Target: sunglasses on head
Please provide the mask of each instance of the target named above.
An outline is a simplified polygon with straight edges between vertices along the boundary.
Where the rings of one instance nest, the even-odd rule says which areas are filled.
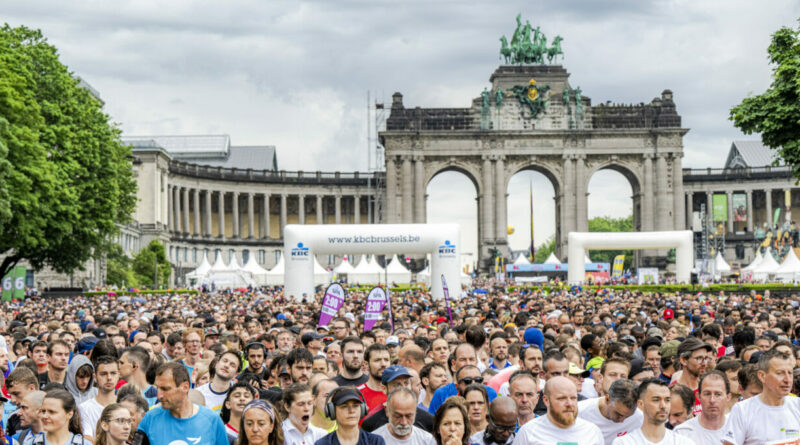
[[[483,383],[484,380],[483,377],[478,376],[480,377],[469,377],[461,379],[460,382],[464,384],[469,385],[473,383]]]

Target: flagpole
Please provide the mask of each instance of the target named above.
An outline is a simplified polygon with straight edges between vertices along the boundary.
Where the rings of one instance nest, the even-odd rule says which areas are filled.
[[[532,178],[530,181],[530,241],[531,239],[530,246],[530,260],[533,264],[535,255],[534,232],[534,225],[533,202],[533,197]]]

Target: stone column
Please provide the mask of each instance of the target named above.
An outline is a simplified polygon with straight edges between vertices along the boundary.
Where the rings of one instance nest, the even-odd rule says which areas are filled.
[[[219,238],[225,238],[225,191],[218,191],[218,214],[219,234]]]
[[[316,195],[316,221],[318,225],[322,225],[323,223],[323,196],[321,195]]]
[[[335,224],[341,224],[341,195],[338,191],[335,196]],[[405,203],[405,196],[404,198],[403,197]]]
[[[360,196],[355,194],[354,199],[354,224],[360,224]]]
[[[562,240],[559,241],[563,248],[566,248],[567,238],[570,232],[574,231],[576,215],[574,184],[574,155],[563,155],[564,166],[563,187],[562,194],[563,198],[561,210],[562,218],[561,229]]]
[[[673,160],[672,176],[673,194],[675,200],[674,207],[674,230],[681,230],[685,229],[684,223],[686,218],[685,215],[685,205],[683,199],[684,196],[683,189],[682,161],[683,153],[675,153]]]
[[[183,232],[184,236],[189,234],[189,188],[183,188],[183,205],[182,209],[183,227]]]
[[[397,223],[397,178],[395,160],[390,156],[386,161],[386,223]]]
[[[669,230],[671,225],[668,221],[670,217],[669,212],[669,208],[667,197],[667,190],[668,186],[667,177],[667,167],[666,154],[662,153],[658,153],[656,160],[656,173],[657,183],[655,204],[657,209],[656,224],[657,230],[662,231]]]
[[[413,211],[413,204],[414,202],[412,186],[412,169],[410,157],[406,156],[403,158],[402,173],[402,213],[400,221],[403,223],[408,223],[413,222],[414,218]]]
[[[205,190],[205,220],[204,235],[210,237],[212,234],[212,192],[209,190]]]
[[[269,238],[270,234],[270,209],[269,202],[270,196],[267,192],[263,194],[262,213],[262,219],[263,229],[260,235],[262,239]]]
[[[754,233],[753,208],[752,190],[746,190],[747,202],[747,233]]]
[[[506,221],[507,217],[506,212],[506,194],[505,179],[504,160],[502,156],[498,156],[495,162],[495,189],[496,227],[496,236],[498,243],[507,239],[507,226]]]
[[[706,216],[709,227],[713,226],[713,191],[706,191],[706,208],[707,216]]]
[[[493,191],[492,170],[492,164],[489,155],[483,155],[482,179],[481,184],[481,206],[482,226],[479,231],[482,235],[484,241],[490,241],[494,239],[494,205],[493,201],[494,195]]]
[[[200,204],[199,189],[193,189],[194,221],[194,225],[193,236],[202,236],[202,229],[200,223]]]
[[[651,231],[655,230],[653,203],[653,153],[646,153],[644,156],[644,162],[643,185],[641,203],[641,216],[642,220],[641,225],[643,231]]]
[[[234,190],[232,198],[232,204],[233,226],[233,238],[240,238],[239,203],[239,192]]]
[[[254,214],[254,193],[247,193],[248,219],[248,238],[252,239],[255,237],[254,222],[255,219]]]
[[[685,224],[685,228],[692,230],[693,220],[693,192],[686,192],[686,216],[687,216]]]
[[[772,189],[765,189],[765,198],[766,204],[765,213],[766,211],[765,218],[765,222],[767,223],[768,227],[772,228],[773,226],[772,193]]]
[[[298,198],[298,216],[299,224],[305,224],[305,200],[304,202],[305,195],[299,193]]]
[[[586,155],[582,154],[576,156],[575,190],[576,204],[576,214],[577,232],[588,232],[588,218],[587,195],[587,184],[585,176],[585,161]]]
[[[281,193],[280,200],[280,228],[279,232],[281,240],[284,236],[284,228],[287,223],[287,197],[286,193]]]
[[[425,210],[426,200],[424,199],[426,192],[424,183],[423,162],[423,156],[414,156],[414,195],[413,202],[415,208],[413,222],[416,223],[425,223]]]
[[[173,203],[172,192],[172,186],[167,184],[167,206],[168,210],[167,213],[167,227],[169,232],[174,232],[174,218],[172,208]]]
[[[732,191],[726,191],[727,201],[727,231],[729,234],[734,232],[733,210]]]
[[[173,230],[176,234],[181,232],[181,227],[180,204],[180,189],[177,185],[172,187],[173,195],[172,205],[173,219]]]

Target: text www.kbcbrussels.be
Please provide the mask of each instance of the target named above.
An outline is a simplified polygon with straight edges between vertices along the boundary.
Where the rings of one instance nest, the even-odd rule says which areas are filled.
[[[354,244],[367,243],[399,243],[420,242],[420,236],[410,235],[377,236],[365,236],[357,235],[350,237],[328,237],[328,242],[334,244],[350,243]]]

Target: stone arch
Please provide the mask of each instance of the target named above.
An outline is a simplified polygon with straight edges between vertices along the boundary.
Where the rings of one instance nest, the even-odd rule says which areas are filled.
[[[597,172],[601,170],[613,170],[623,175],[628,181],[634,195],[641,194],[643,182],[640,170],[640,166],[636,165],[631,165],[625,162],[622,162],[611,159],[606,159],[596,164],[592,165],[586,177],[587,179],[585,183],[586,190],[583,191],[588,193],[588,187],[589,179]]]
[[[481,177],[479,167],[465,162],[451,160],[449,161],[437,162],[426,166],[424,186],[423,189],[427,189],[430,183],[435,177],[444,172],[451,171],[456,171],[466,176],[473,184],[475,188],[478,197],[483,189],[480,179]]]
[[[506,167],[506,174],[504,179],[505,189],[507,190],[510,181],[513,176],[522,171],[529,170],[538,172],[545,176],[551,183],[557,197],[563,189],[562,181],[560,175],[562,174],[555,168],[547,164],[527,161],[518,161],[516,162],[510,162]]]

